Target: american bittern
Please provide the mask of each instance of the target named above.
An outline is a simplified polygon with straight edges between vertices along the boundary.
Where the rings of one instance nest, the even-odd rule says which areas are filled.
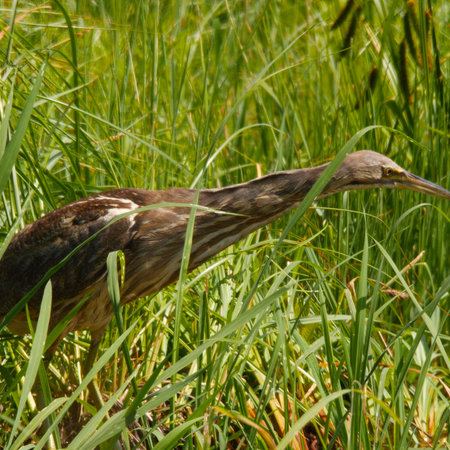
[[[70,261],[52,276],[53,302],[50,327],[55,326],[79,302],[90,293],[90,297],[64,330],[60,339],[70,331],[89,328],[92,336],[91,348],[88,359],[93,362],[100,339],[113,314],[113,310],[106,285],[106,257],[112,251],[122,249],[126,262],[125,280],[121,293],[121,302],[125,304],[159,290],[178,279],[188,219],[192,208],[171,206],[152,209],[128,216],[117,221],[80,249]],[[194,202],[195,190],[175,188],[163,191],[149,191],[137,189],[119,189],[92,195],[59,208],[26,227],[14,237],[0,262],[0,317],[6,315],[14,305],[38,283],[47,271],[58,263],[76,247],[119,215],[143,206],[168,202],[190,204]],[[225,248],[257,229],[275,220],[298,205],[324,170],[327,164],[318,167],[278,172],[244,183],[217,189],[200,190],[198,203],[211,210],[197,210],[190,259],[189,271],[195,268]],[[450,200],[450,192],[435,184],[411,174],[386,157],[373,151],[360,151],[348,155],[318,198],[322,198],[346,190],[382,187],[410,189]],[[26,334],[28,330],[26,315],[22,310],[9,324],[10,330],[18,334]],[[42,289],[31,298],[28,305],[32,321],[36,322],[42,295]],[[221,214],[214,211],[221,211],[234,214]]]

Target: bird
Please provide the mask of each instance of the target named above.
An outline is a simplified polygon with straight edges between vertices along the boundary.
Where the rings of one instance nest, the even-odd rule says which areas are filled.
[[[194,189],[178,188],[151,191],[133,188],[122,188],[95,194],[60,207],[28,225],[14,236],[0,261],[0,320],[4,317],[21,299],[39,283],[49,270],[59,263],[81,244],[91,237],[59,270],[52,274],[52,303],[50,330],[54,327],[80,302],[89,297],[63,330],[49,352],[54,352],[58,344],[69,332],[89,328],[91,333],[91,341],[86,370],[93,364],[102,336],[114,313],[112,304],[108,294],[106,261],[109,252],[121,250],[125,258],[125,276],[121,291],[121,305],[152,294],[175,282],[179,275],[188,221],[198,192]],[[310,168],[280,171],[242,183],[214,189],[199,190],[188,270],[191,271],[243,237],[285,215],[299,204],[330,163]],[[450,192],[438,185],[410,173],[382,154],[369,150],[361,150],[348,155],[316,200],[344,191],[377,188],[399,188],[408,189],[450,200]],[[22,335],[29,333],[26,311],[22,310],[8,324],[10,331]],[[31,322],[36,325],[44,286],[29,299],[28,306]],[[154,204],[152,209],[139,210]]]

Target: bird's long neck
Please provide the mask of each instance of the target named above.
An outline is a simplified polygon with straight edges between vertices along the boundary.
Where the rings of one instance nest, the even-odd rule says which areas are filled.
[[[256,221],[262,225],[269,223],[276,217],[286,213],[298,204],[305,196],[327,166],[323,165],[311,169],[303,170],[303,169],[278,172],[240,184],[234,185],[219,189],[210,189],[201,191],[199,203],[219,210],[241,214]]]
[[[218,210],[234,214],[200,214],[196,222],[191,258],[191,266],[195,267],[205,261],[218,252],[241,239],[250,233],[284,215],[300,203],[327,166],[323,165],[312,169],[277,172],[248,182],[219,189],[212,189],[200,191],[199,204]]]

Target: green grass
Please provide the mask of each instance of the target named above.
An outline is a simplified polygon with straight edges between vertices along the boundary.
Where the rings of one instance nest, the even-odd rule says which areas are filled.
[[[449,223],[447,202],[406,191],[347,192],[318,202],[298,222],[293,214],[251,235],[162,292],[121,309],[122,333],[115,318],[102,340],[99,360],[85,380],[80,369],[89,345],[88,331],[67,336],[46,372],[37,368],[47,333],[45,319],[51,299],[48,291],[34,339],[3,334],[0,347],[0,446],[8,448],[54,447],[111,448],[118,439],[124,448],[253,448],[308,448],[310,440],[319,440],[325,448],[445,448],[448,435],[449,409]],[[220,187],[282,169],[309,167],[332,159],[352,137],[371,125],[380,126],[362,135],[353,149],[371,148],[387,155],[412,172],[448,187],[448,50],[445,25],[445,2],[433,2],[433,12],[425,2],[355,2],[346,18],[336,21],[345,6],[343,2],[231,1],[116,2],[2,2],[0,18],[1,93],[0,98],[0,257],[14,233],[46,212],[84,195],[116,187],[132,186],[153,189],[181,186]],[[107,404],[99,411],[85,402],[88,382],[94,375]],[[49,407],[40,412],[29,392],[35,377],[40,376]],[[47,435],[39,425],[47,418],[52,424]]]

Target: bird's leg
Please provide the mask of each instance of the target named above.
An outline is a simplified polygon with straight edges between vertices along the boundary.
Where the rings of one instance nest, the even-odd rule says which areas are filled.
[[[48,388],[48,380],[44,380],[47,376],[49,365],[54,352],[49,350],[45,355],[42,362],[40,364],[38,371],[37,376],[34,383],[34,388],[36,395],[36,406],[38,413],[48,406],[51,401],[51,391],[47,391],[47,396],[50,402],[47,402],[42,381],[43,379]],[[42,424],[42,429],[38,431],[39,435],[44,435],[50,427],[53,420],[55,416],[54,412],[51,416],[46,418]],[[48,448],[51,449],[56,448],[54,435],[49,437]],[[53,433],[57,433],[56,429]]]
[[[88,354],[85,360],[83,370],[83,375],[86,376],[93,366],[95,362],[101,340],[104,332],[104,327],[100,330],[91,331],[91,341],[89,349]],[[99,409],[103,406],[103,402],[101,394],[95,382],[95,379],[93,379],[88,383],[88,388],[89,394],[95,406]]]

